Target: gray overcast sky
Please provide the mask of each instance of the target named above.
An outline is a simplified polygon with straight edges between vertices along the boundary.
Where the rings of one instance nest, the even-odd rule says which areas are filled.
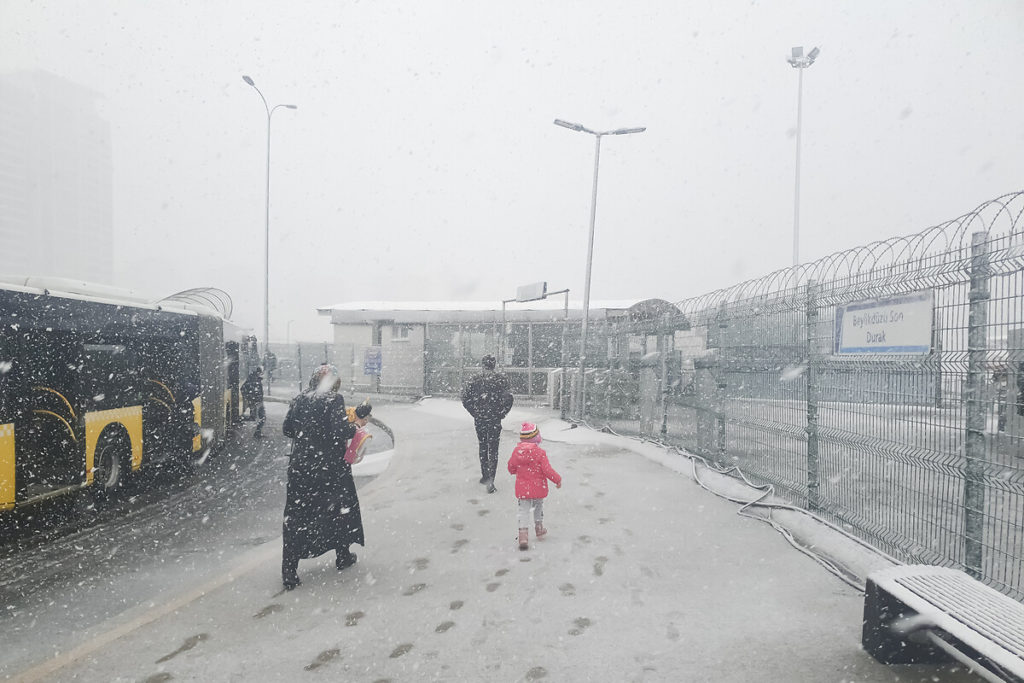
[[[328,325],[313,307],[346,300],[499,299],[513,296],[517,285],[543,280],[582,299],[593,164],[593,138],[552,125],[555,117],[602,129],[647,125],[647,132],[602,141],[592,298],[659,297],[676,301],[788,266],[792,241],[797,74],[785,61],[792,45],[821,46],[820,57],[804,76],[801,249],[804,260],[893,235],[917,232],[1024,185],[1024,1],[801,2],[410,2],[1,1],[0,6],[0,69],[45,69],[101,93],[101,111],[112,123],[117,284],[157,295],[201,285],[219,286],[234,296],[238,321],[262,329],[265,115],[257,94],[240,79],[248,73],[272,103],[295,103],[300,109],[274,113],[271,195],[271,338],[283,340],[289,318],[292,338],[326,339]]]

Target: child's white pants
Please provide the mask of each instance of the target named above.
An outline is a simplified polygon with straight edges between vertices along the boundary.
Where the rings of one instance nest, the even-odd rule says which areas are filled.
[[[528,528],[531,524],[531,511],[533,511],[534,521],[539,524],[543,521],[543,498],[537,498],[533,499],[518,499],[518,524],[519,528]]]

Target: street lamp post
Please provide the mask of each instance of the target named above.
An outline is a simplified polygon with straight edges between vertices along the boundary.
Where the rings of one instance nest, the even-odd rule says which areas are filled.
[[[787,60],[792,67],[798,70],[799,74],[798,81],[798,99],[796,143],[795,186],[793,244],[793,266],[799,265],[799,231],[800,193],[800,159],[802,116],[802,76],[804,70],[813,64],[820,51],[816,46],[805,56],[803,52],[803,47],[792,47],[791,57]]]
[[[578,417],[582,420],[585,414],[585,377],[587,338],[588,331],[593,245],[594,241],[600,150],[601,138],[606,135],[621,135],[645,132],[646,127],[628,128],[622,128],[609,131],[597,132],[578,124],[555,119],[553,124],[578,132],[584,132],[595,136],[595,153],[591,208],[582,317],[581,338]]]
[[[269,348],[269,214],[270,192],[271,122],[273,113],[280,107],[295,110],[298,106],[291,104],[278,104],[270,107],[262,93],[255,84],[252,78],[247,75],[242,75],[243,81],[252,87],[259,95],[265,107],[267,118],[266,173],[265,209],[264,280],[264,321],[263,332],[264,358],[266,359]],[[268,390],[269,388],[269,373],[268,375]]]

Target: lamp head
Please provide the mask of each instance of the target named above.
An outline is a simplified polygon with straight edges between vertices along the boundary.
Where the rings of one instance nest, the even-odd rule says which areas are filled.
[[[793,47],[791,51],[791,55],[787,60],[790,65],[794,68],[806,68],[813,64],[820,51],[818,47],[813,48],[806,56],[803,52],[803,47]]]
[[[253,79],[252,79],[247,75],[243,75],[242,77],[244,82],[251,86],[255,86]]]
[[[581,124],[568,122],[559,119],[555,119],[553,124],[563,127],[579,132],[584,130],[584,128]]]
[[[289,104],[284,104],[286,105],[282,105],[286,108],[294,110],[297,109],[297,105]]]

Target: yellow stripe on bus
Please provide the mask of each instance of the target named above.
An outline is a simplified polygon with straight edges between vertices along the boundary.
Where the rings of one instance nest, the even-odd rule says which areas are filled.
[[[202,446],[202,436],[201,432],[202,424],[202,404],[201,397],[196,397],[192,402],[194,414],[194,422],[200,426],[200,433],[195,435],[193,439],[192,446],[193,452],[201,450]]]
[[[13,424],[2,424],[0,428],[0,510],[6,510],[13,509],[15,504],[15,440]]]
[[[45,391],[50,392],[60,397],[67,406],[71,415],[72,419],[77,419],[77,416],[71,404],[68,400],[63,394],[56,390],[49,387],[43,386],[36,386],[32,389]]]
[[[32,413],[39,414],[45,414],[53,416],[62,422],[68,431],[73,441],[77,442],[78,440],[71,425],[63,417],[52,411],[41,409],[35,409]]]
[[[94,458],[99,436],[108,425],[115,423],[122,425],[126,430],[129,436],[132,454],[131,465],[132,470],[138,470],[142,461],[142,406],[133,406],[93,412],[87,412],[85,416],[86,428],[86,482],[91,484],[93,479]]]
[[[169,388],[164,383],[154,379],[148,379],[147,381],[155,383],[162,387],[168,394],[171,398],[171,402],[176,402],[176,398]]]
[[[167,409],[169,413],[173,411],[170,405],[160,399],[153,397],[149,397],[145,400],[149,401],[156,402],[162,405]]]

